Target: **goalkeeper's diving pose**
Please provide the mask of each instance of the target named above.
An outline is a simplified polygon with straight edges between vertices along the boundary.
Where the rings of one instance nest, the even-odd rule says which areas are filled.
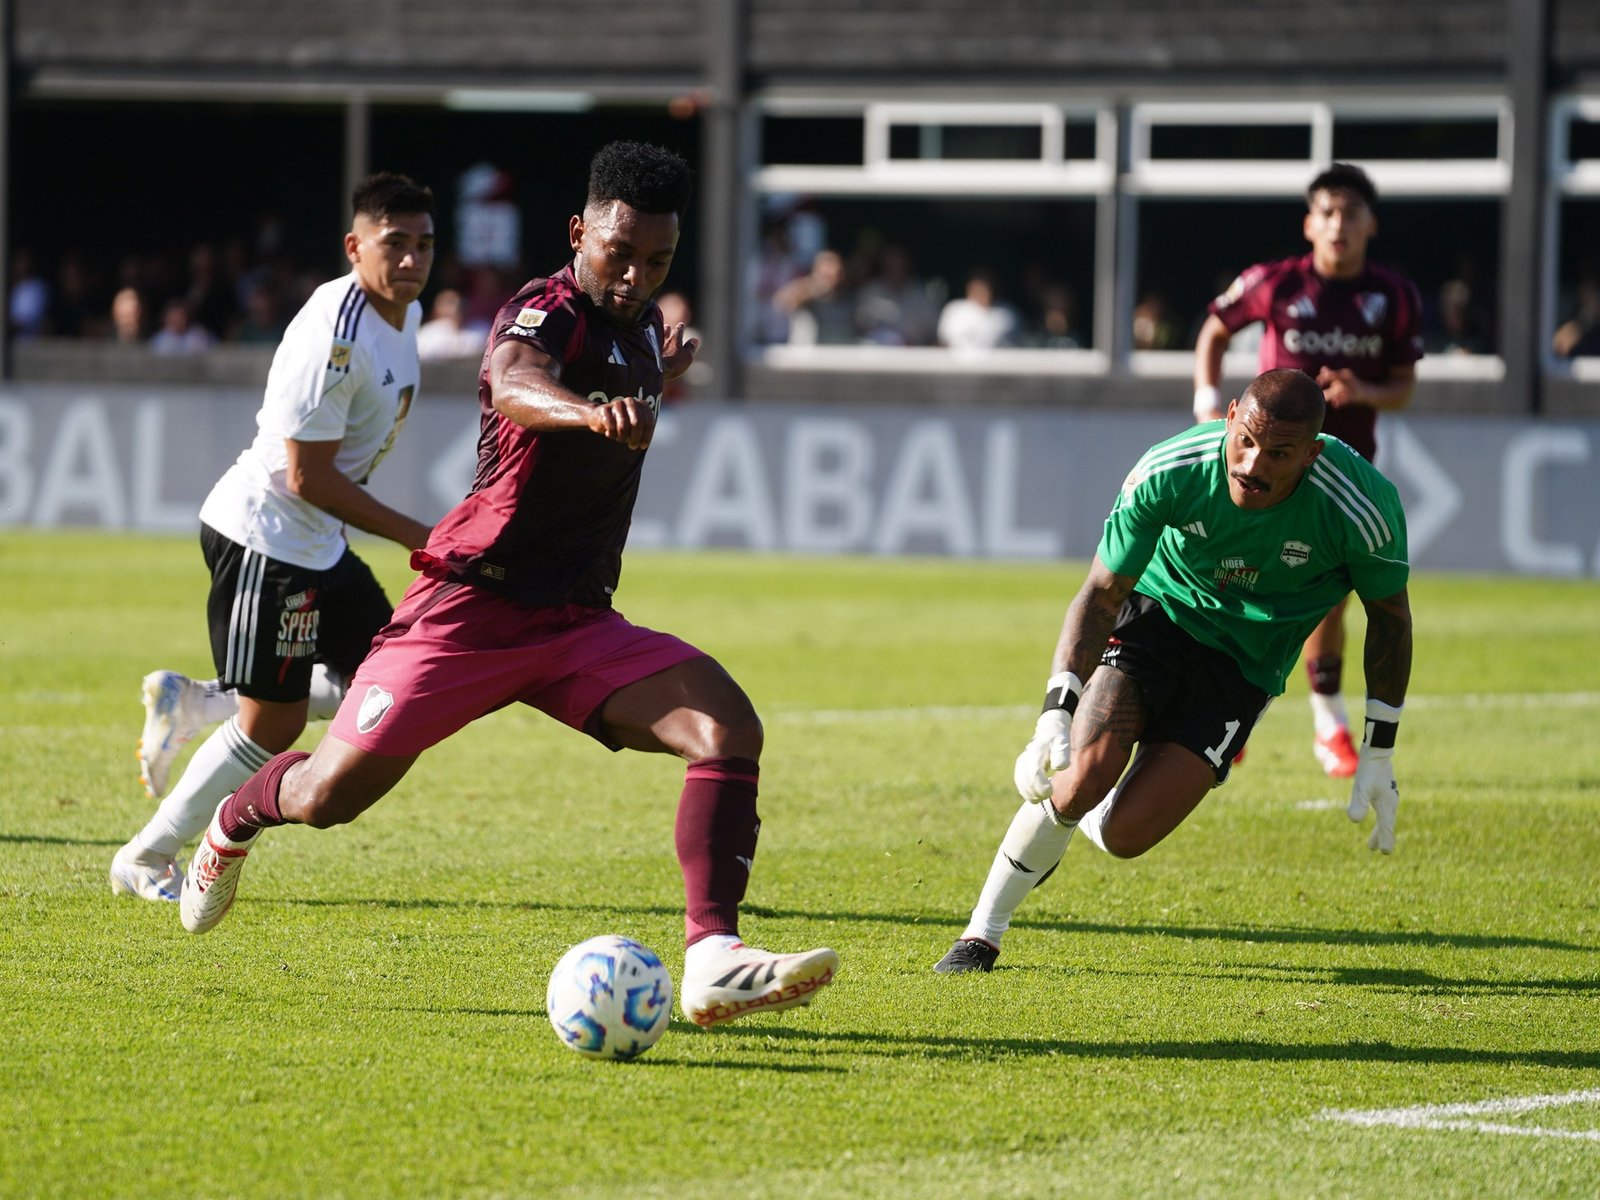
[[[1165,839],[1223,780],[1256,721],[1284,687],[1307,633],[1351,590],[1366,607],[1366,722],[1347,815],[1359,822],[1375,811],[1369,847],[1392,854],[1399,794],[1391,761],[1413,657],[1405,519],[1395,486],[1345,443],[1320,433],[1325,406],[1320,387],[1297,369],[1277,369],[1259,375],[1220,420],[1197,426],[1153,447],[1135,464],[1113,506],[1088,577],[1067,610],[1035,734],[1016,762],[1015,783],[1025,802],[1005,834],[966,930],[934,969],[944,974],[991,970],[1016,906],[1057,867],[1075,828],[1117,857],[1136,857]]]

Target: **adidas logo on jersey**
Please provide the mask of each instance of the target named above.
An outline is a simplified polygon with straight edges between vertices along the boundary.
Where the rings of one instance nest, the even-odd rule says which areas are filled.
[[[1287,312],[1290,317],[1299,320],[1308,320],[1314,318],[1317,314],[1315,302],[1308,296],[1302,295],[1288,305]]]
[[[1182,527],[1183,531],[1194,535],[1201,538],[1206,538],[1208,535],[1201,521],[1195,521]]]
[[[610,355],[607,360],[608,363],[623,366],[627,366],[627,361],[617,343],[613,341]]]
[[[388,386],[394,382],[394,377],[391,370],[386,369],[383,379],[380,386]]]

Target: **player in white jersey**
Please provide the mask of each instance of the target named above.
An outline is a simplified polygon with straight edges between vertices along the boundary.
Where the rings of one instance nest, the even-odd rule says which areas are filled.
[[[200,509],[202,550],[212,577],[208,611],[216,680],[202,684],[170,671],[156,671],[144,679],[146,722],[139,753],[145,787],[158,797],[178,748],[207,723],[224,722],[196,752],[180,780],[142,831],[115,854],[109,875],[114,893],[176,902],[183,882],[177,852],[202,831],[217,805],[272,756],[291,747],[312,715],[325,718],[336,711],[344,685],[393,609],[370,570],[347,544],[348,525],[416,549],[426,544],[431,528],[378,501],[362,486],[393,445],[418,391],[420,372],[416,338],[422,315],[417,299],[426,284],[434,255],[433,193],[404,176],[381,172],[362,181],[354,193],[352,227],[343,240],[352,273],[319,287],[291,323],[274,356],[253,441],[215,485]]]

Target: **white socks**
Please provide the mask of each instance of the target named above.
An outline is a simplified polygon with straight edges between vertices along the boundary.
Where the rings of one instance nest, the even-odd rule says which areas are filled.
[[[1102,851],[1106,851],[1102,830],[1103,823],[1108,814],[1117,795],[1117,789],[1113,788],[1102,801],[1081,818],[1078,827],[1091,842]]]
[[[264,765],[273,756],[242,733],[236,717],[231,717],[197,748],[179,781],[162,801],[148,825],[133,839],[143,850],[171,857],[205,830],[219,804]]]
[[[1342,695],[1312,692],[1309,697],[1314,720],[1314,731],[1320,737],[1326,737],[1341,728],[1348,728],[1348,716]]]
[[[234,691],[223,688],[216,679],[200,682],[204,692],[201,704],[203,724],[207,726],[224,721],[236,715],[238,711],[238,697]]]
[[[1051,800],[1024,803],[1012,821],[992,865],[968,925],[961,938],[982,940],[998,947],[1016,908],[1026,896],[1061,860],[1076,825],[1059,823],[1050,810]]]

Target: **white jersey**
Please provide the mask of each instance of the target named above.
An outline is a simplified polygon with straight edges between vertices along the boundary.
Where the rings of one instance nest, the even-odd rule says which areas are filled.
[[[391,447],[417,394],[420,372],[416,338],[422,314],[419,303],[409,304],[403,329],[396,329],[371,309],[354,273],[319,287],[290,324],[274,356],[254,440],[211,490],[199,513],[201,521],[237,543],[270,558],[316,571],[332,567],[347,549],[343,522],[290,492],[286,484],[288,439],[305,442],[340,441],[334,464],[348,478],[363,484]]]

